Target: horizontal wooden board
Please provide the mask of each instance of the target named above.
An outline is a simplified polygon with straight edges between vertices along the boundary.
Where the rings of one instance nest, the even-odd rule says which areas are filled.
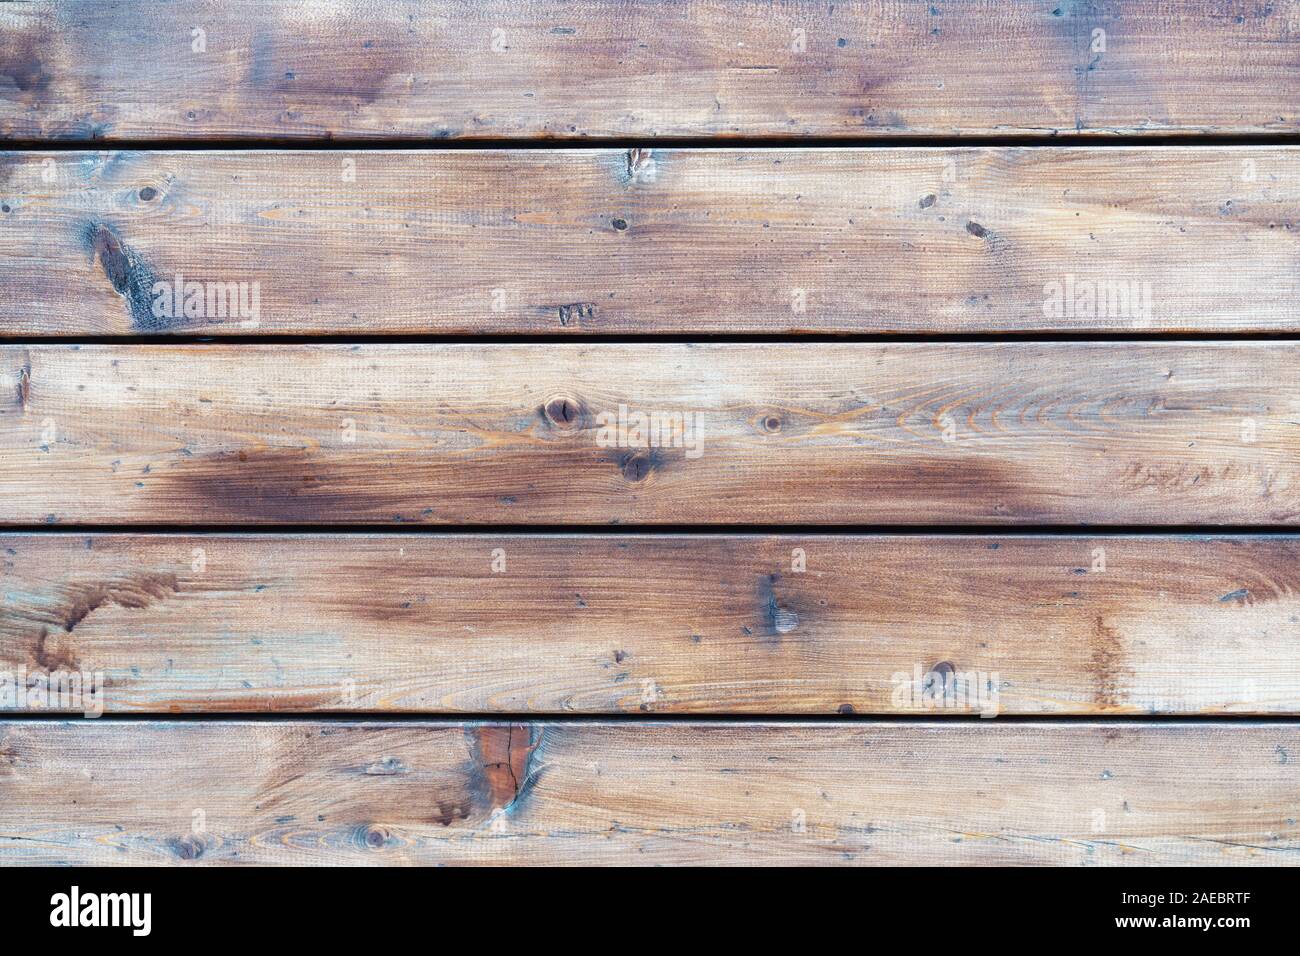
[[[635,864],[799,863],[804,864],[1296,864],[1300,859],[1295,797],[1300,781],[1300,730],[1291,724],[970,724],[560,723],[470,724],[303,722],[0,723],[0,860],[6,863],[186,865],[225,864],[602,863]]]
[[[337,0],[287,5],[271,0],[186,0],[161,6],[140,0],[122,3],[12,3],[0,13],[0,136],[73,140],[380,137],[392,139],[710,135],[799,136],[1296,132],[1300,95],[1300,9],[1290,0],[1265,5],[1225,4],[1213,0],[991,3],[985,0],[822,2],[818,0],[685,0],[681,2],[458,0]]]
[[[1299,345],[1287,342],[1118,343],[457,345],[5,346],[0,352],[0,520],[10,524],[563,523],[794,524],[1295,524],[1300,517]]]
[[[104,712],[316,711],[521,713],[948,714],[1300,713],[1300,663],[1293,652],[1300,609],[1300,540],[1295,537],[566,535],[153,535],[2,534],[0,633],[0,708]]]
[[[0,153],[0,332],[7,336],[115,334],[320,334],[923,333],[1300,330],[1295,228],[1300,219],[1296,148],[1045,148],[611,150]],[[206,293],[243,285],[244,300]]]

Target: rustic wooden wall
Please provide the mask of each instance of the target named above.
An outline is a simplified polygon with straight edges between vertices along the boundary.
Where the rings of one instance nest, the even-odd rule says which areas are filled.
[[[0,6],[0,864],[314,863],[1293,864],[1300,862],[1300,384],[1300,187],[1296,172],[1300,3],[948,1],[363,0],[38,3]],[[692,430],[646,448],[611,426],[639,412],[679,415]]]

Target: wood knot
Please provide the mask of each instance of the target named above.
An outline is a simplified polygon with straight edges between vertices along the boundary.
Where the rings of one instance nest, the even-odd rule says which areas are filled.
[[[628,180],[634,182],[646,178],[647,171],[654,168],[653,150],[641,147],[628,149],[626,156],[626,176]]]
[[[387,756],[367,766],[363,772],[368,776],[387,776],[402,775],[408,773],[409,769],[400,758],[393,756]]]
[[[201,857],[206,849],[203,839],[195,833],[189,833],[182,837],[172,841],[172,848],[175,855],[181,860],[195,860]]]
[[[641,482],[647,479],[655,467],[654,459],[648,451],[640,450],[628,454],[623,457],[620,464],[621,471],[625,479],[633,483]]]
[[[932,666],[926,673],[923,679],[923,691],[930,695],[946,698],[950,692],[955,670],[954,666],[948,661],[940,661]]]
[[[483,796],[491,812],[499,809],[512,810],[532,785],[535,769],[532,765],[534,754],[542,741],[540,729],[536,734],[530,724],[509,724],[505,725],[484,725],[473,730],[474,746],[482,772]]]
[[[373,824],[364,828],[360,834],[362,843],[367,849],[375,850],[382,849],[390,841],[390,835],[384,827]]]
[[[560,395],[549,398],[542,407],[542,414],[545,420],[553,427],[564,430],[576,430],[582,426],[586,416],[582,403],[577,399],[567,396]]]

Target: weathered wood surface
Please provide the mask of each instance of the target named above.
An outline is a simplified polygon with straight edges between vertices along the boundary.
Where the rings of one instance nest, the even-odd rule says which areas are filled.
[[[1096,536],[272,535],[9,534],[1,536],[0,670],[26,679],[37,706],[84,712],[98,707],[72,695],[45,702],[43,683],[51,672],[97,674],[106,712],[388,711],[510,713],[852,713],[944,714],[1300,713],[1300,660],[1294,652],[1300,585],[1300,542],[1293,536],[1165,537]],[[12,690],[0,707],[28,710]]]
[[[1295,228],[1300,219],[1300,181],[1295,148],[1004,149],[616,150],[0,153],[0,335],[117,334],[581,334],[749,332],[1294,331],[1300,329]],[[256,311],[180,307],[159,283],[178,283],[205,290],[216,283],[247,283],[258,292]]]
[[[139,3],[10,3],[0,13],[0,136],[75,140],[370,137],[397,139],[624,136],[1057,134],[1295,132],[1300,91],[1300,9],[1290,0],[1265,5],[1223,4],[1214,0],[996,3],[983,0],[829,3],[820,0],[641,2],[607,0],[519,3],[512,0],[341,0],[288,5],[270,0],[196,0],[160,5]]]
[[[1119,343],[464,345],[5,346],[0,355],[0,520],[11,524],[482,523],[947,523],[1294,524],[1300,516],[1299,346],[1283,342]],[[634,416],[653,414],[666,424],[655,434]],[[670,429],[667,414],[693,427]]]
[[[136,722],[0,722],[0,859],[7,863],[148,864],[670,863],[971,864],[1296,864],[1300,859],[1295,797],[1300,783],[1300,729],[1290,725],[1184,723],[1135,725],[968,724],[546,723],[523,724]]]

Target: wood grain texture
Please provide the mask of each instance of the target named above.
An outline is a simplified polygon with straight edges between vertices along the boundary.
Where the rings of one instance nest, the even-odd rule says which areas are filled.
[[[1086,1],[874,0],[867,2],[684,0],[680,2],[457,0],[334,0],[288,5],[269,0],[192,0],[160,6],[140,1],[115,3],[6,3],[0,20],[0,136],[81,140],[223,138],[363,138],[403,139],[614,136],[1064,134],[1251,132],[1296,132],[1300,87],[1300,11],[1291,0],[1264,5],[1193,0]]]
[[[1,536],[0,670],[36,689],[36,705],[47,707],[41,683],[53,671],[99,673],[106,712],[329,711],[467,713],[963,714],[1300,713],[1300,665],[1293,651],[1300,607],[1300,541],[1296,537],[557,535],[251,535],[11,534]],[[10,688],[0,707],[24,711],[33,703]],[[86,700],[68,696],[47,705],[87,711]]]
[[[1300,201],[1295,148],[1053,148],[609,150],[0,153],[0,332],[7,336],[115,334],[584,334],[749,332],[978,333],[1008,331],[1297,331],[1297,241]],[[205,290],[217,283],[248,283],[259,291],[256,313],[219,308],[178,309],[169,293],[178,278]]]
[[[474,345],[184,346],[6,346],[0,354],[0,520],[11,524],[564,523],[1195,524],[1293,524],[1300,518],[1298,345],[1283,342],[1116,343]],[[694,429],[637,429],[633,414],[681,415]]]
[[[910,724],[616,723],[448,724],[79,722],[0,722],[0,859],[7,863],[185,865],[229,864],[663,863],[1295,865],[1300,859],[1300,832],[1295,821],[1300,730],[1293,726],[1246,724]]]

